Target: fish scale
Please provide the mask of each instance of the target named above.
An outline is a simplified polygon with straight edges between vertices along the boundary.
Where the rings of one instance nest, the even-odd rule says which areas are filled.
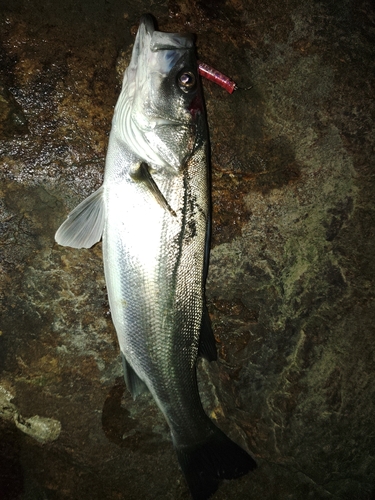
[[[200,400],[196,372],[197,355],[205,356],[209,361],[216,359],[216,348],[204,297],[205,278],[207,273],[209,212],[208,133],[193,41],[190,35],[170,34],[156,31],[151,16],[144,16],[141,20],[129,68],[125,71],[122,90],[116,105],[109,142],[103,186],[79,205],[57,231],[55,238],[58,243],[77,248],[89,248],[102,238],[104,269],[112,318],[117,334],[123,361],[125,381],[134,398],[148,389],[168,422],[178,459],[194,500],[206,500],[217,489],[220,480],[239,477],[257,466],[250,455],[227,437],[207,416]]]

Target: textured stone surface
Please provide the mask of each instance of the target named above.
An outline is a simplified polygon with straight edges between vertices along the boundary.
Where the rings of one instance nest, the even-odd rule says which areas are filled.
[[[100,185],[112,113],[140,15],[152,11],[162,30],[196,32],[199,58],[233,77],[242,88],[231,96],[209,82],[204,82],[212,151],[213,232],[207,298],[219,350],[219,363],[199,363],[202,398],[208,412],[228,434],[252,452],[260,464],[254,474],[222,485],[214,498],[268,500],[342,499],[371,500],[375,497],[375,449],[374,164],[374,70],[375,14],[371,2],[274,2],[165,2],[82,1],[55,2],[2,0],[0,12],[0,498],[5,500],[68,499],[189,499],[189,495],[176,461],[165,421],[148,395],[134,402],[124,387],[116,337],[108,312],[101,258],[101,245],[81,251],[56,246],[52,236],[71,208]]]

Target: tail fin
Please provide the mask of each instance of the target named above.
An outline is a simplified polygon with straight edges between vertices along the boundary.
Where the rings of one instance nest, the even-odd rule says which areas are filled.
[[[189,487],[193,500],[206,500],[217,490],[220,480],[225,479],[234,479],[244,475],[255,468],[257,464],[248,453],[231,440],[219,429],[215,427],[215,431],[206,441],[193,445],[177,445],[176,450],[179,462]]]

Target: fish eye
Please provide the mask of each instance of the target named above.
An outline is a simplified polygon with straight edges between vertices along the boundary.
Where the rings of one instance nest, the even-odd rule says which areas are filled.
[[[182,91],[186,92],[186,93],[194,89],[196,85],[196,77],[193,72],[188,71],[184,71],[179,74],[178,79],[178,84]]]

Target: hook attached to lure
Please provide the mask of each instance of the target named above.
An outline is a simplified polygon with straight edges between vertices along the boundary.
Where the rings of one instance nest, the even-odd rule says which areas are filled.
[[[198,61],[198,70],[200,75],[205,78],[215,83],[225,89],[228,93],[232,94],[235,90],[239,89],[237,85],[234,81],[217,70],[202,62]]]

